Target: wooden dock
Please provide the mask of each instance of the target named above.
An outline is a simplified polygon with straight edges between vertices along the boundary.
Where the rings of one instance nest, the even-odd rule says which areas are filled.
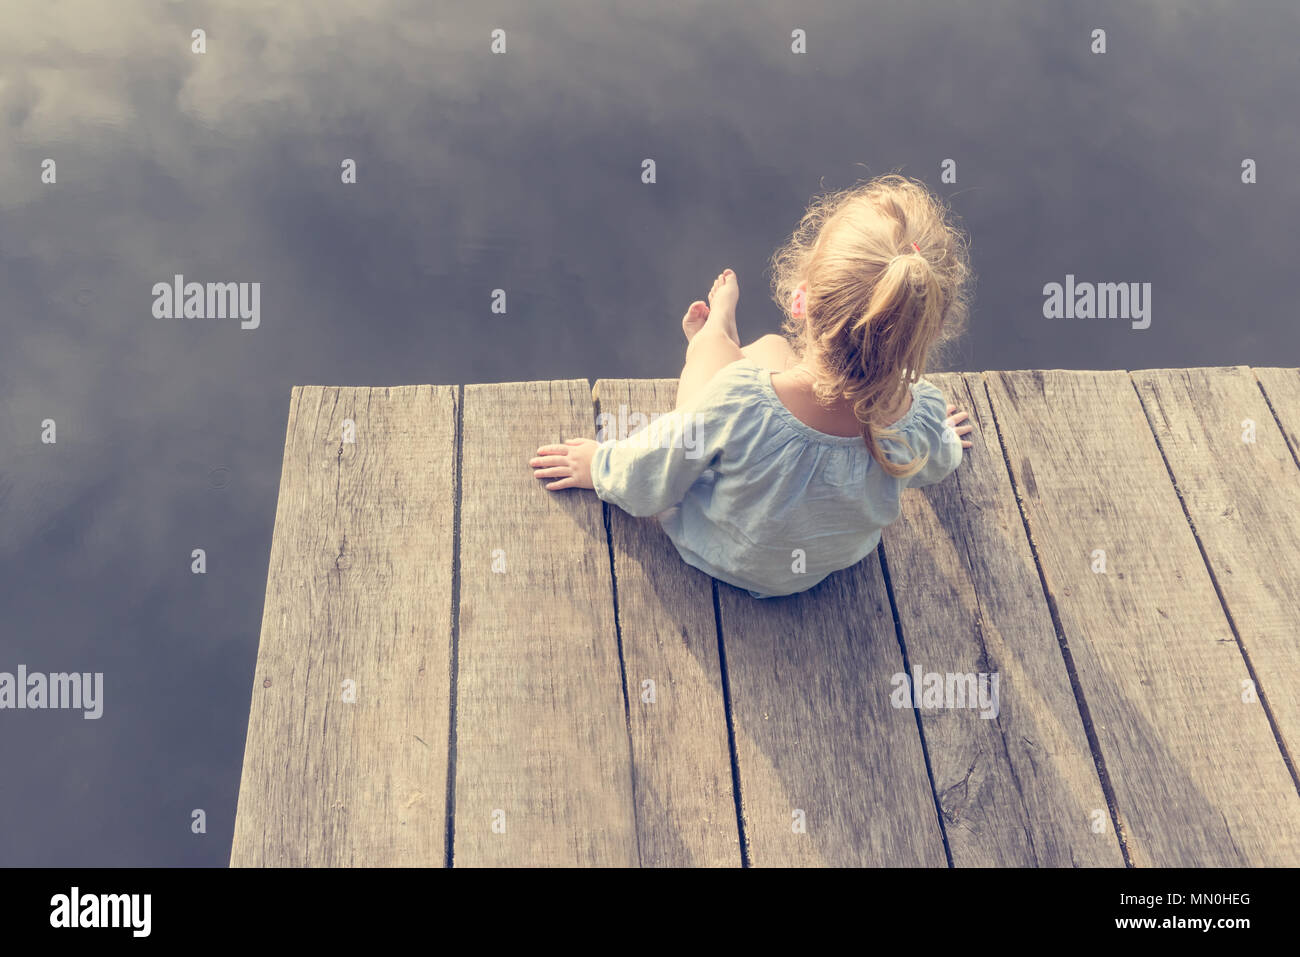
[[[795,598],[758,601],[683,564],[653,519],[634,519],[583,490],[547,493],[526,463],[540,444],[595,432],[595,414],[624,407],[647,414],[671,409],[676,380],[586,380],[381,388],[295,387],[292,395],[232,853],[231,866],[1297,866],[1300,851],[1300,370],[1235,367],[1131,372],[1017,371],[929,376],[975,425],[960,469],[937,486],[904,493],[903,513],[871,557]],[[996,717],[971,707],[896,706],[897,675],[998,676]]]

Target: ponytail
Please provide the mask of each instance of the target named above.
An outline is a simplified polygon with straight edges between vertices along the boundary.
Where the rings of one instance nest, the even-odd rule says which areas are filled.
[[[936,318],[930,311],[941,308],[942,293],[929,262],[913,242],[912,247],[890,259],[873,288],[866,312],[854,323],[852,334],[857,341],[860,359],[861,387],[845,390],[853,403],[855,415],[863,425],[862,434],[868,451],[887,473],[899,479],[918,473],[928,462],[928,454],[919,456],[900,432],[878,421],[881,409],[895,409],[920,375],[925,356],[924,343],[900,333],[899,324],[909,318],[923,329]],[[907,449],[910,461],[903,465],[887,459],[880,442],[886,439],[899,442]],[[890,370],[902,369],[901,375],[890,375]]]

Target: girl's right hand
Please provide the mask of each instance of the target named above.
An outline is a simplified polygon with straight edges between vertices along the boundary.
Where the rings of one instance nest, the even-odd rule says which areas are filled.
[[[592,457],[599,444],[594,440],[587,438],[566,439],[563,445],[549,445],[538,448],[536,455],[528,464],[535,469],[534,478],[550,480],[545,487],[549,490],[559,490],[572,487],[592,489],[591,468]]]
[[[957,411],[957,407],[953,404],[948,404],[947,409],[948,416],[945,420],[945,425],[952,427],[959,438],[973,432],[973,426],[968,423],[959,427],[958,424],[969,418],[966,411]],[[963,439],[961,443],[963,448],[971,448],[973,442]]]

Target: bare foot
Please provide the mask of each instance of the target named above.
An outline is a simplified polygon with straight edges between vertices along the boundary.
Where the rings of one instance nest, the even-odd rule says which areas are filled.
[[[734,310],[737,303],[739,294],[738,278],[732,269],[727,268],[716,278],[708,297],[712,309]]]
[[[682,327],[688,343],[695,335],[704,325],[710,312],[709,306],[702,301],[697,300],[691,304],[682,320]]]
[[[739,295],[738,277],[729,267],[717,277],[709,293],[710,310],[706,323],[722,331],[738,346],[739,341],[736,323],[735,310]]]

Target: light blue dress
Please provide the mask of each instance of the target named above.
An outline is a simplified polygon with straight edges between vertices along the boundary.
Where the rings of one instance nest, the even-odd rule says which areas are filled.
[[[655,515],[685,562],[760,599],[808,590],[832,572],[852,566],[877,547],[882,529],[899,517],[901,489],[937,483],[956,468],[962,457],[961,439],[946,423],[946,399],[936,387],[922,379],[912,386],[912,406],[895,425],[917,455],[930,456],[921,471],[909,479],[892,478],[872,458],[861,438],[825,434],[800,421],[779,399],[771,383],[771,372],[744,358],[721,369],[693,401],[627,436],[605,434],[592,459],[592,480],[597,496],[635,516]],[[890,460],[904,465],[912,458],[895,440],[881,440],[882,449]],[[608,425],[629,419],[609,414]]]

